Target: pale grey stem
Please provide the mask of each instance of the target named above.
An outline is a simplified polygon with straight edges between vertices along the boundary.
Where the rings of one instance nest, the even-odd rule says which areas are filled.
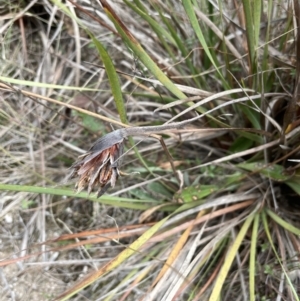
[[[130,136],[147,136],[153,134],[157,134],[173,129],[178,129],[204,116],[202,115],[204,114],[197,116],[188,120],[183,121],[164,125],[154,126],[134,127],[124,128],[120,129],[121,133],[122,133],[123,138]]]
[[[204,116],[203,114],[193,118],[179,122],[173,123],[157,126],[131,127],[127,128],[123,128],[113,131],[98,139],[90,149],[89,152],[94,152],[94,154],[88,157],[88,161],[92,159],[105,149],[109,148],[115,144],[120,143],[128,136],[148,136],[152,134],[157,134],[162,133],[168,130],[181,128],[182,127]]]

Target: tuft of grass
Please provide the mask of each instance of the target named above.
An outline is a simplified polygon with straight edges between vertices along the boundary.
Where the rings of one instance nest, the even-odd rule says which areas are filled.
[[[300,196],[299,143],[299,113],[298,106],[300,63],[300,46],[299,31],[300,7],[297,1],[264,2],[243,0],[232,3],[205,1],[139,1],[107,2],[40,0],[24,4],[17,1],[4,2],[0,7],[1,58],[0,87],[1,173],[0,177],[1,221],[0,239],[3,244],[0,263],[3,295],[14,300],[27,298],[31,300],[168,300],[299,300],[299,200]],[[74,183],[68,178],[70,165],[100,137],[118,127],[159,125],[191,119],[190,125],[146,138],[131,137],[122,157],[123,175],[114,189],[98,199],[92,194],[74,192]]]

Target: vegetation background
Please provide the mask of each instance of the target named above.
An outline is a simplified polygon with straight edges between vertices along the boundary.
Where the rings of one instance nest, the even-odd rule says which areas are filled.
[[[129,1],[58,0],[0,1],[0,166],[0,300],[217,300],[300,300],[300,224],[299,115],[300,64],[299,1],[266,1],[258,0],[224,1],[205,0]],[[191,124],[150,137],[133,137],[125,141],[122,171],[127,174],[120,177],[116,186],[101,197],[74,190],[76,179],[69,179],[70,167],[100,137],[120,127],[162,125],[192,119]]]

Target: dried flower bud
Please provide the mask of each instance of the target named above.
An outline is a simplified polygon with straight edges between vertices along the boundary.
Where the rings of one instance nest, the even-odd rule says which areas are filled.
[[[97,198],[104,194],[109,187],[114,187],[120,173],[119,169],[120,163],[120,158],[123,153],[123,146],[124,136],[121,130],[116,130],[98,139],[88,152],[80,156],[76,162],[70,167],[73,169],[71,177],[80,177],[75,186],[78,192],[79,192],[88,187],[88,193],[91,193],[94,187],[98,187]]]

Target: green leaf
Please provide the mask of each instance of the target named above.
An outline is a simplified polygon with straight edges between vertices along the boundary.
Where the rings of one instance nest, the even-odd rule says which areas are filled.
[[[154,201],[152,202],[156,202],[154,198],[153,200],[153,195],[152,197],[148,192],[143,191],[140,189],[132,189],[131,188],[130,193],[134,198],[137,198],[141,200],[144,199],[148,200],[152,200]]]
[[[209,195],[218,190],[218,187],[215,185],[199,185],[195,186],[191,186],[184,188],[182,192],[180,193],[176,193],[174,197],[177,201],[184,203],[195,201],[197,201],[204,198]]]
[[[253,141],[245,137],[238,137],[232,144],[229,149],[231,152],[235,153],[246,150],[252,147],[253,145]]]
[[[149,192],[150,191],[151,191],[158,196],[162,198],[168,199],[172,199],[172,195],[173,195],[170,191],[166,189],[166,187],[159,182],[153,182],[148,185]]]
[[[236,165],[239,167],[247,170],[253,172],[258,173],[268,178],[270,178],[275,181],[285,181],[291,178],[292,177],[285,172],[285,168],[283,166],[274,164],[275,165],[266,165],[262,160],[261,162],[247,163],[243,163]]]

